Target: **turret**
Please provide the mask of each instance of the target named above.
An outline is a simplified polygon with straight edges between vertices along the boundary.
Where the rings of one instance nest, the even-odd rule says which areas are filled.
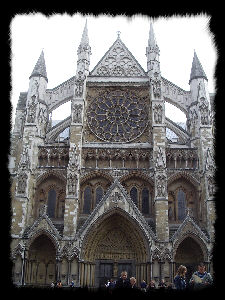
[[[37,124],[37,128],[38,132],[36,134],[41,137],[45,137],[45,133],[48,120],[48,116],[47,105],[45,99],[45,95],[48,81],[43,49],[41,54],[32,72],[30,77],[29,88],[27,96],[27,110],[26,123],[33,124]]]
[[[191,98],[191,102],[189,108],[188,128],[190,132],[193,139],[199,136],[199,128],[203,125],[211,125],[211,111],[209,94],[208,89],[208,81],[207,77],[199,60],[195,51],[194,50],[194,54],[189,82],[190,86]]]

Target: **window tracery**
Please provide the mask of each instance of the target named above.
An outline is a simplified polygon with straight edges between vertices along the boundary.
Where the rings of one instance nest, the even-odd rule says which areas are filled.
[[[87,119],[89,128],[96,136],[102,140],[112,142],[125,142],[132,141],[143,133],[148,123],[147,97],[140,97],[135,91],[127,90],[109,90],[101,93],[91,101],[87,109]]]

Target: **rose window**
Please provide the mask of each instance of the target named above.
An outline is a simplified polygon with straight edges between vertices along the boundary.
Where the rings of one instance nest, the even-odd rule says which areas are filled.
[[[132,140],[136,138],[142,134],[146,127],[148,122],[148,107],[146,103],[146,97],[138,97],[134,92],[130,91],[120,91],[109,91],[101,94],[94,99],[93,99],[87,109],[87,118],[89,127],[94,134],[99,138],[105,141],[116,142],[127,142]]]

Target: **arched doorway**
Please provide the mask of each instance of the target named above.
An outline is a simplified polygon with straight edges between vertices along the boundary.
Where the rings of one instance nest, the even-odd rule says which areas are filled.
[[[187,267],[187,270],[186,279],[188,283],[190,279],[193,272],[197,270],[198,263],[204,261],[204,255],[202,250],[200,246],[195,239],[191,238],[192,237],[187,237],[180,243],[177,249],[175,257],[175,272],[176,272],[179,265],[183,265]]]
[[[128,271],[128,277],[135,276],[139,284],[142,279],[149,280],[150,269],[150,264],[146,263],[149,261],[149,253],[148,244],[145,237],[138,224],[125,213],[117,209],[116,209],[108,213],[95,223],[90,230],[84,240],[82,248],[82,259],[95,265],[94,278],[93,282],[96,287],[104,285],[109,278],[117,279],[123,270]],[[88,278],[86,273],[83,277],[83,279]],[[82,281],[82,274],[81,275],[81,285],[85,283]]]
[[[41,234],[34,240],[30,246],[28,251],[26,267],[25,280],[26,284],[50,285],[51,282],[56,280],[56,250],[54,245],[50,238],[46,234]]]

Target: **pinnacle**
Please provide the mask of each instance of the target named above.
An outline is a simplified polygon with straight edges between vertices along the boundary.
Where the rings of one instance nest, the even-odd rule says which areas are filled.
[[[46,68],[45,62],[43,49],[41,53],[41,54],[36,64],[30,77],[30,78],[36,76],[40,76],[44,77],[48,82]]]
[[[153,26],[152,21],[150,24],[149,38],[148,43],[150,47],[155,47],[157,44],[155,37]]]
[[[82,36],[81,41],[80,45],[81,44],[85,45],[83,44],[89,44],[88,32],[87,25],[87,18],[85,24],[85,25]]]
[[[189,83],[189,85],[192,79],[201,78],[206,78],[204,79],[208,80],[205,73],[199,60],[195,51],[194,50],[194,55],[192,65],[190,77]]]

